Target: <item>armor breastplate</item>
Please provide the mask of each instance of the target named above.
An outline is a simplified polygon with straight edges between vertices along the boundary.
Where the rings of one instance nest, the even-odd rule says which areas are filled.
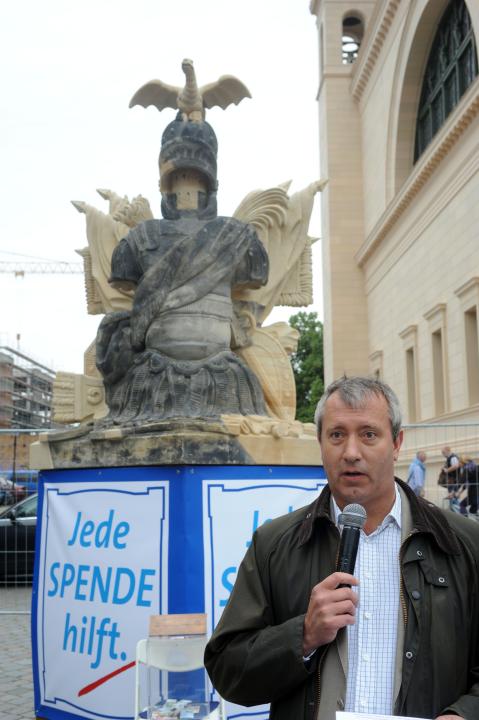
[[[222,351],[230,349],[231,335],[232,303],[229,294],[225,295],[210,293],[202,298],[190,304],[162,313],[151,323],[146,336],[146,348],[155,349],[167,356],[179,360],[200,360],[205,359]]]

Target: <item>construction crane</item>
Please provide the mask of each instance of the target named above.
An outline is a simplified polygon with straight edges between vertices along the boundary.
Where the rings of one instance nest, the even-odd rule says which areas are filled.
[[[15,277],[23,277],[27,274],[78,274],[83,273],[83,263],[59,261],[38,258],[25,261],[23,260],[0,260],[0,273],[10,273],[15,275]]]

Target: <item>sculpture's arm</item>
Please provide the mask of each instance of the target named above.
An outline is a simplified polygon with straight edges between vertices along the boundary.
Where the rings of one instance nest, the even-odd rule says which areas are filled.
[[[232,282],[232,286],[233,292],[242,288],[249,288],[254,289],[259,288],[267,283],[269,274],[269,265],[268,254],[263,244],[259,239],[255,230],[251,226],[248,230],[250,237],[248,249],[236,269]]]
[[[130,202],[126,196],[121,197],[112,190],[100,189],[98,191],[102,198],[109,201],[109,213],[107,214],[82,201],[72,201],[78,211],[85,214],[88,246],[79,251],[84,261],[85,282],[88,312],[92,314],[102,314],[131,308],[132,296],[129,291],[132,286],[128,283],[120,283],[114,287],[108,282],[111,271],[112,255],[120,240],[128,235],[129,229],[139,223],[152,217],[151,209],[147,200],[139,194]]]
[[[143,274],[142,269],[129,243],[127,238],[123,238],[115,249],[112,255],[111,268],[111,274],[109,280],[110,284],[114,287],[123,290],[130,290],[135,288]]]

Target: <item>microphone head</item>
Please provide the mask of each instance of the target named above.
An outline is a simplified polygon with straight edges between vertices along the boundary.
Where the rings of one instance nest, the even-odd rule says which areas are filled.
[[[364,525],[367,519],[367,514],[365,509],[361,504],[353,503],[345,506],[338,519],[340,524],[352,526],[361,529]]]

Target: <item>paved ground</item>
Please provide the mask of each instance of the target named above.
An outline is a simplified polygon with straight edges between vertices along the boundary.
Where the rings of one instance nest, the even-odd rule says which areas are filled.
[[[32,720],[36,717],[34,711],[30,635],[30,613],[23,612],[30,609],[31,588],[0,588],[0,720]]]

